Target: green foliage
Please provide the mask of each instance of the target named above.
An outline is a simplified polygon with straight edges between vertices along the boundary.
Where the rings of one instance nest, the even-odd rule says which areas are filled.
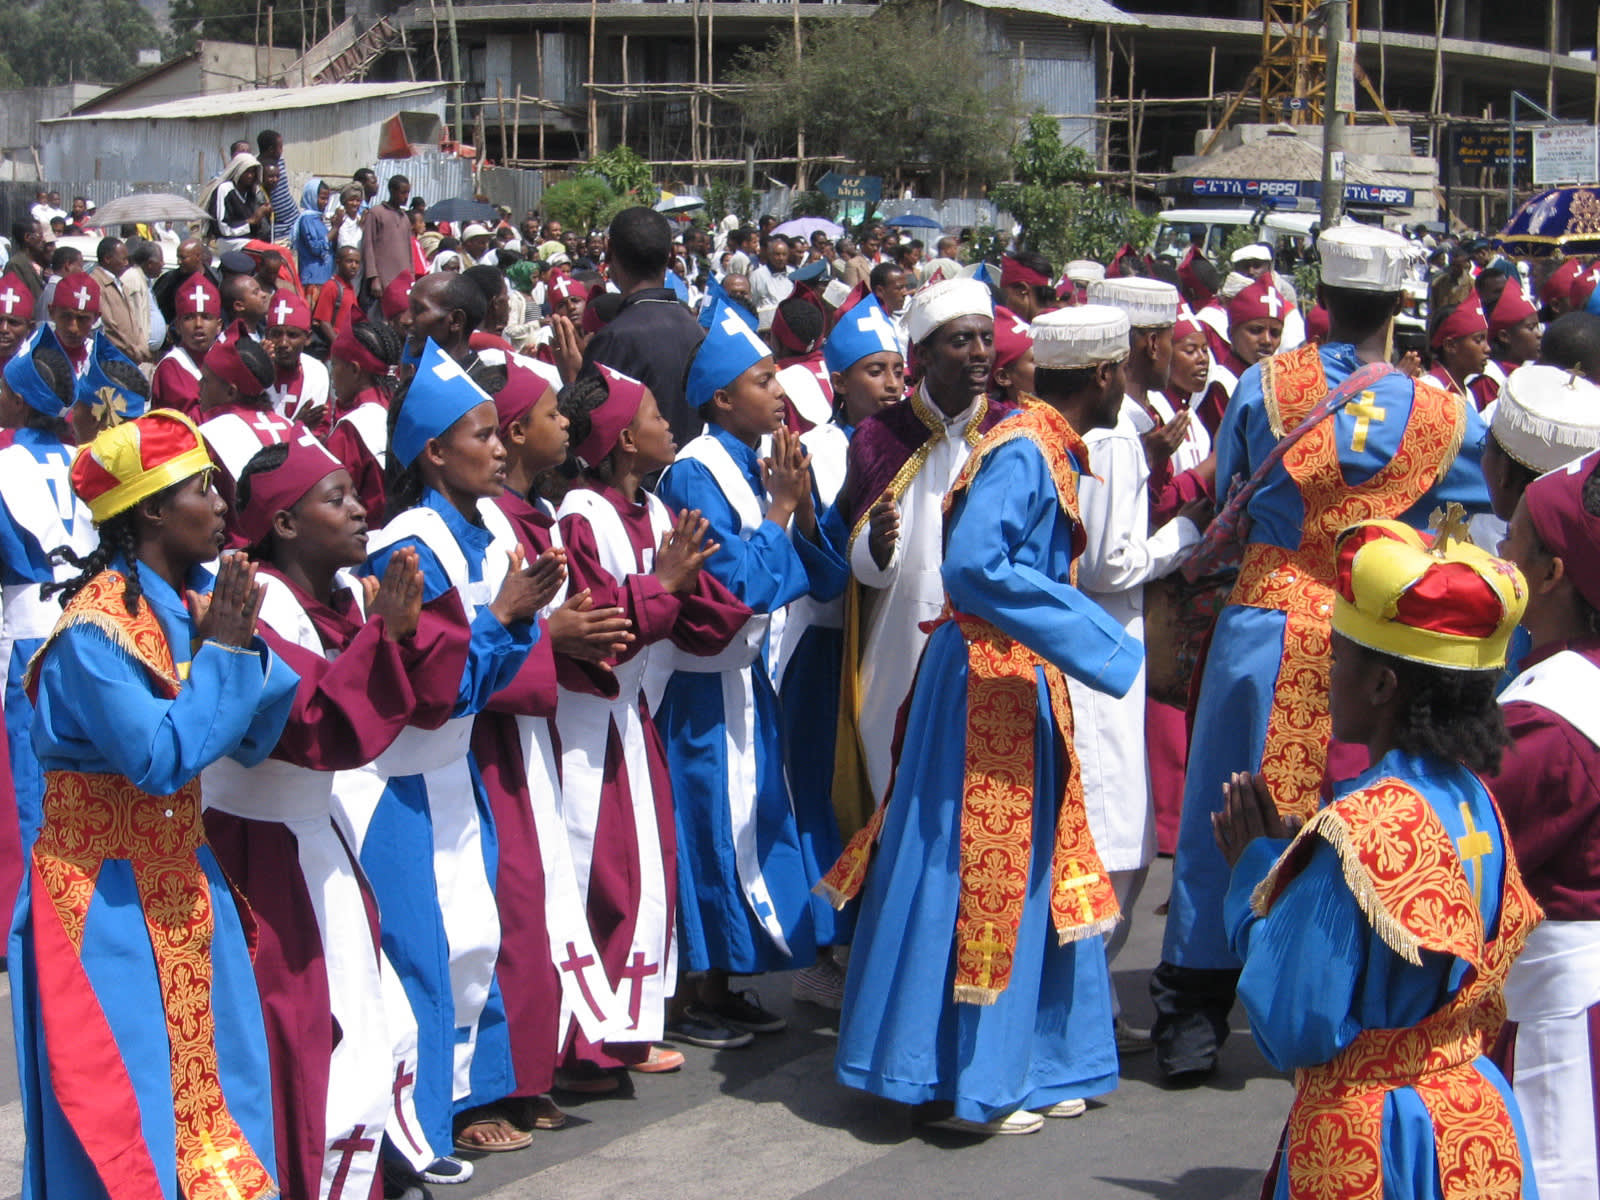
[[[311,20],[305,15],[313,10],[302,6],[277,5],[271,0],[264,0],[259,6],[234,0],[173,0],[168,11],[173,37],[172,50],[186,53],[200,38],[255,45],[268,43],[267,10],[273,10],[271,26],[272,45],[299,49],[303,36],[308,43],[327,35],[326,19]],[[345,16],[343,0],[338,0],[334,5],[334,21],[342,21]],[[320,13],[328,12],[324,3]]]
[[[1294,268],[1292,280],[1301,310],[1308,313],[1317,302],[1317,290],[1321,282],[1320,263],[1301,263]]]
[[[660,189],[653,184],[651,168],[637,153],[627,146],[618,146],[591,159],[578,170],[578,176],[599,179],[613,192],[627,201],[622,207],[633,205],[653,206],[660,198]]]
[[[796,193],[791,200],[790,217],[818,217],[830,220],[834,219],[838,206],[836,200],[820,191],[810,190]]]
[[[998,262],[1007,247],[1009,239],[1003,236],[995,226],[981,225],[974,229],[971,241],[963,250],[963,259],[968,264],[982,261],[989,262]]]
[[[774,143],[792,145],[803,123],[808,154],[844,156],[867,174],[890,174],[910,165],[983,182],[999,177],[1006,169],[1006,152],[1014,137],[1017,106],[1010,74],[999,66],[974,33],[959,25],[940,27],[933,2],[916,0],[884,6],[866,20],[810,22],[798,59],[791,32],[776,33],[765,47],[747,48],[736,62],[728,80],[748,88],[732,96],[750,130]]]
[[[604,227],[614,213],[630,203],[612,190],[602,179],[587,175],[579,175],[552,184],[544,189],[541,206],[546,219],[554,219],[568,229],[587,231]]]
[[[705,192],[707,204],[706,209],[714,223],[719,220],[731,210],[744,224],[754,224],[759,195],[753,190],[724,177],[718,177],[710,180]]]
[[[1261,226],[1252,224],[1235,227],[1225,236],[1219,262],[1225,271],[1233,253],[1244,246],[1256,244],[1262,240]]]
[[[1019,244],[1043,254],[1058,269],[1068,260],[1081,257],[1107,262],[1126,241],[1142,247],[1152,233],[1156,219],[1140,213],[1131,203],[1095,182],[1093,161],[1085,151],[1062,144],[1057,120],[1037,113],[1029,118],[1026,135],[1013,152],[1013,181],[997,186],[991,194],[998,207],[1011,213],[1020,226]]]
[[[138,50],[159,48],[162,42],[152,18],[135,0],[43,0],[38,5],[13,7],[0,25],[0,82],[7,86],[50,86],[72,82],[118,83],[136,72]]]

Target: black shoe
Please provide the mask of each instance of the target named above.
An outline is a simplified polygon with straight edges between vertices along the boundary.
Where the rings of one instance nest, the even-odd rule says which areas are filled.
[[[689,1004],[685,1006],[678,1018],[668,1023],[665,1030],[666,1037],[671,1040],[711,1049],[730,1049],[746,1046],[754,1039],[751,1033],[730,1028],[713,1013]]]
[[[731,992],[711,1011],[725,1024],[737,1030],[743,1030],[753,1033],[775,1033],[784,1031],[787,1027],[787,1022],[782,1016],[760,1007],[758,994],[751,988],[741,992]]]
[[[1228,1016],[1234,1003],[1238,970],[1182,968],[1163,962],[1151,974],[1149,987],[1157,1014],[1151,1033],[1157,1067],[1168,1082],[1182,1086],[1203,1082],[1215,1072],[1221,1047],[1229,1035]]]
[[[406,1161],[385,1157],[380,1162],[384,1200],[432,1200],[432,1195],[424,1185],[420,1175]]]

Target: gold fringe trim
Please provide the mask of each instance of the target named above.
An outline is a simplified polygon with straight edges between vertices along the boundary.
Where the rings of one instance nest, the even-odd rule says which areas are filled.
[[[1123,920],[1123,915],[1119,912],[1114,915],[1093,923],[1071,927],[1063,930],[1058,930],[1058,946],[1063,946],[1074,942],[1108,934]]]
[[[953,990],[953,1002],[960,1004],[969,1004],[981,1006],[993,1006],[1002,993],[1001,989],[979,987],[975,985],[956,985]]]
[[[1302,839],[1318,835],[1333,848],[1340,860],[1344,880],[1373,930],[1388,947],[1412,965],[1421,966],[1421,940],[1407,930],[1388,910],[1363,865],[1348,828],[1334,809],[1324,809],[1307,824],[1254,890],[1251,897],[1251,909],[1260,918],[1269,914],[1277,892],[1276,884],[1280,871],[1296,855]]]
[[[810,890],[815,894],[823,898],[836,910],[843,910],[852,898],[840,889],[824,881],[820,881]]]

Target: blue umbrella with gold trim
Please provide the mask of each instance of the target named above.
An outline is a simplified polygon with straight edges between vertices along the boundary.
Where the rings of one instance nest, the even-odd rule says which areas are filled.
[[[1600,254],[1600,187],[1569,186],[1552,189],[1537,194],[1525,202],[1493,240],[1496,246],[1508,254],[1523,257],[1543,256],[1558,252],[1566,254]]]

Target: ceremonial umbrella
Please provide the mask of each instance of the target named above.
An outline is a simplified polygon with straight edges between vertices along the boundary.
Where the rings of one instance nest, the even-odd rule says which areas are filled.
[[[489,203],[463,198],[448,198],[428,205],[425,218],[431,223],[446,222],[463,224],[476,221],[498,221],[498,210]]]
[[[179,195],[167,193],[149,193],[119,197],[108,202],[94,212],[92,218],[95,228],[109,228],[121,225],[160,222],[185,222],[209,220],[208,214],[191,200]]]
[[[704,199],[688,194],[676,194],[663,192],[659,201],[654,207],[655,211],[669,215],[673,215],[693,210],[706,205]]]
[[[788,237],[801,237],[809,240],[816,232],[821,231],[831,239],[838,239],[844,235],[844,229],[834,222],[818,217],[802,217],[789,220],[775,227],[772,232]]]
[[[1508,255],[1525,257],[1547,255],[1558,251],[1568,255],[1600,254],[1600,188],[1575,186],[1551,189],[1533,196],[1520,207],[1505,227],[1492,241]]]
[[[913,213],[907,213],[895,217],[887,218],[885,224],[905,228],[939,229],[943,228],[939,222],[931,218]]]

